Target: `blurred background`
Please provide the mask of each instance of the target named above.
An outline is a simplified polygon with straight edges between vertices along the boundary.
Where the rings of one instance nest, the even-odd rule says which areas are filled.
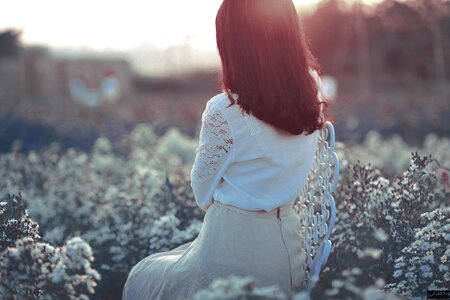
[[[196,204],[190,182],[190,171],[195,159],[201,116],[207,101],[220,92],[220,63],[215,40],[215,17],[222,0],[160,0],[96,1],[14,0],[0,3],[0,299],[67,299],[118,300],[131,267],[148,255],[172,249],[193,240],[200,231],[204,213]],[[426,290],[444,287],[450,271],[442,265],[448,261],[450,173],[450,0],[294,0],[312,48],[321,67],[323,93],[330,101],[330,113],[334,116],[340,169],[339,185],[335,193],[337,216],[332,239],[333,250],[311,299],[422,299]],[[373,293],[373,288],[382,287],[405,297],[399,298]],[[44,253],[43,246],[58,250]]]
[[[221,0],[119,1],[81,1],[67,3],[54,0],[31,1],[17,0],[3,3],[0,21],[0,152],[38,150],[56,141],[64,148],[74,147],[89,152],[98,136],[106,137],[113,142],[123,139],[138,123],[151,123],[157,135],[162,135],[171,127],[177,127],[184,134],[195,137],[206,101],[219,92],[220,64],[215,42],[215,16]],[[440,0],[323,0],[294,1],[322,70],[323,89],[331,102],[331,112],[336,117],[337,139],[349,145],[361,143],[370,131],[375,130],[385,138],[397,134],[410,146],[420,146],[428,133],[449,137],[450,130],[449,113],[450,83],[450,1]]]

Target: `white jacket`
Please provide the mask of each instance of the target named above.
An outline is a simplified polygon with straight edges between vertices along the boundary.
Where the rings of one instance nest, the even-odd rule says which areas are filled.
[[[196,157],[191,172],[191,186],[198,205],[205,211],[214,199],[224,204],[232,205],[247,210],[261,210],[270,211],[296,198],[305,183],[311,169],[318,142],[318,130],[309,135],[282,135],[272,126],[251,115],[241,112],[237,104],[227,107],[229,101],[225,92],[215,96],[208,101],[202,116],[202,123]],[[233,97],[238,98],[235,93]]]

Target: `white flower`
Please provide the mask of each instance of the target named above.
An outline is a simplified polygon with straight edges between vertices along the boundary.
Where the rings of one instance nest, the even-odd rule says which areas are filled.
[[[420,269],[422,277],[427,278],[431,278],[433,275],[433,273],[429,265],[424,265],[420,267]]]
[[[338,288],[338,289],[342,287],[343,285],[344,287],[344,281],[340,280],[332,280],[332,287],[334,288]]]
[[[56,265],[56,266],[52,271],[50,275],[51,280],[55,283],[59,283],[63,281],[66,275],[67,275],[65,271],[65,265],[61,262]]]
[[[444,237],[444,238],[446,241],[450,241],[450,233],[447,233]]]
[[[424,251],[426,251],[430,249],[430,244],[427,242],[422,242],[420,245],[420,249]]]
[[[379,228],[380,229],[376,229],[374,235],[377,240],[385,242],[388,238],[388,236],[383,229]]]
[[[393,275],[396,279],[397,278],[401,276],[403,272],[401,271],[403,270],[396,270]]]

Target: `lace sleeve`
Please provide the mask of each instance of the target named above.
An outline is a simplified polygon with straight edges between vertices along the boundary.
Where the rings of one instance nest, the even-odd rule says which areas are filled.
[[[219,182],[224,172],[232,157],[231,153],[233,149],[234,142],[229,124],[222,112],[208,103],[208,104],[202,116],[202,125],[200,130],[199,145],[197,149],[195,160],[191,172],[191,185],[197,202],[202,209],[206,210],[207,206],[212,203],[212,195],[216,186]]]

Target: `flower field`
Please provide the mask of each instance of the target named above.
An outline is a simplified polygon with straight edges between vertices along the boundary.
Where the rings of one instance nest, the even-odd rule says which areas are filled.
[[[200,230],[204,213],[196,205],[190,185],[189,173],[194,160],[198,141],[182,134],[175,128],[169,129],[161,138],[156,135],[151,125],[141,124],[123,139],[114,144],[105,138],[98,138],[91,153],[73,149],[64,150],[57,144],[52,144],[41,150],[24,153],[11,152],[0,155],[0,299],[120,299],[123,285],[132,266],[150,254],[168,250],[194,239]],[[294,299],[415,299],[426,299],[426,291],[449,289],[450,275],[450,219],[449,194],[450,139],[429,134],[420,148],[411,148],[398,137],[383,139],[377,132],[370,132],[363,143],[356,145],[336,144],[341,164],[340,182],[334,195],[337,206],[337,220],[331,239],[334,248],[315,288],[310,295],[298,294]],[[217,279],[209,288],[198,293],[194,299],[286,299],[276,287],[261,287],[251,278],[231,278]]]

